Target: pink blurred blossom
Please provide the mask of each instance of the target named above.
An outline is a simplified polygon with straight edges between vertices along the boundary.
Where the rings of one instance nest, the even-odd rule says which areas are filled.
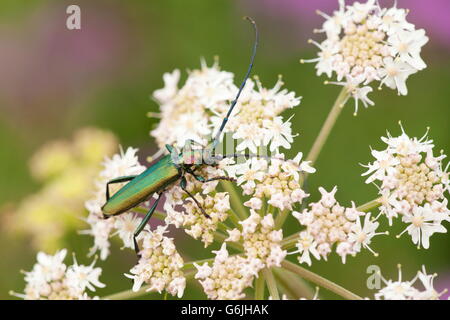
[[[47,117],[44,111],[52,107],[60,108],[76,103],[76,98],[81,97],[95,84],[99,84],[110,78],[112,73],[117,71],[125,60],[128,49],[126,25],[116,9],[111,7],[97,7],[87,2],[83,4],[81,18],[82,30],[67,30],[66,25],[66,6],[60,4],[49,6],[40,6],[28,15],[21,16],[19,20],[12,20],[8,23],[3,23],[0,27],[0,99],[5,102],[1,105],[11,107],[13,111],[18,112],[25,118],[31,115],[35,120],[38,116]]]
[[[312,37],[312,29],[320,27],[324,19],[315,13],[316,10],[320,10],[330,15],[334,10],[338,8],[338,0],[250,0],[245,3],[256,10],[263,11],[268,16],[285,18],[291,23],[295,23],[298,27],[298,38]],[[411,9],[407,19],[416,25],[416,28],[424,28],[430,36],[431,42],[445,47],[450,50],[450,20],[448,16],[450,13],[450,0],[435,0],[431,1],[421,0],[397,0],[397,7]],[[382,7],[390,7],[394,4],[395,0],[380,0],[379,2]],[[348,0],[344,3],[349,4],[355,2],[355,0]],[[365,2],[365,0],[359,0],[359,2]],[[296,32],[294,29],[289,31]]]

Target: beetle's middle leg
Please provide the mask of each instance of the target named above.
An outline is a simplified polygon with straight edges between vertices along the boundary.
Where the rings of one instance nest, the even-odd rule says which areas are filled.
[[[135,231],[133,236],[134,248],[136,252],[137,255],[140,256],[139,252],[140,252],[137,241],[137,238],[139,235],[143,230],[156,209],[157,206],[163,192],[159,192],[161,193],[158,193],[158,197],[153,204],[141,222],[138,227]]]
[[[183,191],[187,193],[190,198],[194,201],[202,213],[204,215],[208,218],[211,218],[206,212],[204,209],[195,197],[186,189],[187,181],[185,177],[183,176],[181,179],[180,186]]]

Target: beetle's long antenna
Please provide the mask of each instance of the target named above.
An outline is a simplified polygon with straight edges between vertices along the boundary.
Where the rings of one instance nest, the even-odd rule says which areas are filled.
[[[255,40],[252,53],[250,64],[248,68],[247,72],[240,86],[239,90],[228,111],[226,116],[223,120],[218,132],[217,133],[214,138],[212,149],[216,147],[220,140],[220,136],[222,133],[226,124],[227,123],[232,112],[235,106],[249,76],[251,72],[253,66],[257,48],[258,44],[258,30],[255,21],[247,16],[243,18],[251,22],[254,28],[255,34]]]
[[[271,156],[254,154],[248,153],[242,153],[240,154],[235,154],[215,155],[211,157],[211,158],[217,161],[224,160],[222,159],[229,158],[234,158],[235,160],[239,158],[244,158],[248,159],[253,158],[259,158],[267,160],[278,160],[286,163],[290,163],[294,165],[294,166],[298,166],[300,165],[293,160],[289,159],[285,159],[281,157],[275,157]]]

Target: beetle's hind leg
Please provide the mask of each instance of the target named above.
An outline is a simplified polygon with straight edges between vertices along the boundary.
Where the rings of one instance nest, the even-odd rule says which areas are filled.
[[[107,182],[106,187],[106,200],[108,201],[110,198],[110,194],[109,185],[112,184],[121,183],[130,181],[136,177],[136,175],[131,175],[133,176],[123,176],[115,178]]]
[[[185,177],[183,176],[181,179],[180,186],[183,191],[187,193],[190,198],[195,202],[198,208],[199,208],[203,215],[210,219],[211,218],[210,215],[208,215],[204,209],[194,196],[186,189],[187,181]]]
[[[140,259],[140,250],[137,242],[137,238],[141,232],[142,232],[156,209],[157,206],[163,192],[158,193],[158,197],[153,204],[141,222],[138,227],[135,231],[133,236],[134,248],[137,255]]]

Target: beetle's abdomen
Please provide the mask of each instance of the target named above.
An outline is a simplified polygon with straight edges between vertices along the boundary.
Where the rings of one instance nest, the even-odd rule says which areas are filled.
[[[162,190],[174,182],[179,179],[179,171],[172,161],[170,155],[167,155],[162,158],[142,173],[133,179],[113,195],[105,204],[102,208],[103,214],[107,216],[120,214],[136,206],[145,200],[154,193]]]

